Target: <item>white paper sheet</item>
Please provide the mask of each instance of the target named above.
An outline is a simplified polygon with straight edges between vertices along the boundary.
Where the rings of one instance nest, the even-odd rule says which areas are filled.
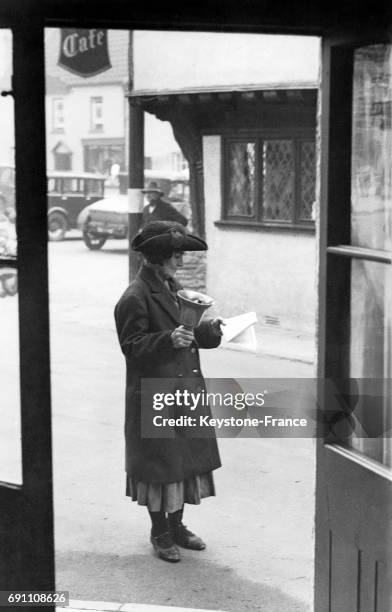
[[[223,344],[230,344],[230,348],[236,348],[253,352],[257,352],[257,342],[254,325],[257,321],[257,317],[255,312],[250,312],[224,319],[225,323],[222,327],[223,337]]]

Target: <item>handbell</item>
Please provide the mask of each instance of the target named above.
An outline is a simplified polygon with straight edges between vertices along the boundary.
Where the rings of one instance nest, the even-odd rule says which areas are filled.
[[[191,330],[199,324],[205,312],[214,302],[213,298],[205,294],[191,290],[186,290],[182,289],[177,292],[181,307],[180,318],[181,324],[186,328]]]

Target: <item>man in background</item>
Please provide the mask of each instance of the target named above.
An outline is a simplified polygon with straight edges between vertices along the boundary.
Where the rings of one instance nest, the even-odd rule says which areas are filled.
[[[186,226],[188,222],[185,216],[180,213],[174,206],[162,199],[163,193],[159,188],[157,182],[151,181],[146,189],[141,190],[146,195],[148,202],[143,211],[143,225],[151,221],[172,221],[180,223],[184,226]]]

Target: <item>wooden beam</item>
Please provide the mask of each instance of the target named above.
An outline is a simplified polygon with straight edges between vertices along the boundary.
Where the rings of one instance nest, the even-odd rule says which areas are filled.
[[[192,102],[192,96],[188,94],[182,94],[177,96],[177,98],[180,103],[186,105],[190,105]]]
[[[252,91],[250,92],[241,92],[241,99],[245,101],[254,101],[256,98],[256,92]]]

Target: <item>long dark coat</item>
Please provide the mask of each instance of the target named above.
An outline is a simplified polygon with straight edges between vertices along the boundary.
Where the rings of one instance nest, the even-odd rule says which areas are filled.
[[[196,341],[189,348],[174,349],[170,336],[173,330],[180,325],[180,311],[165,285],[148,266],[142,266],[135,280],[124,293],[115,307],[116,326],[120,345],[126,359],[126,408],[125,429],[126,451],[126,470],[128,475],[137,481],[166,483],[180,481],[186,478],[216,469],[221,465],[215,437],[187,437],[186,430],[176,431],[174,439],[141,437],[141,378],[178,378],[179,385],[185,378],[193,391],[205,389],[205,384],[200,369],[198,346],[205,348],[213,348],[219,345],[220,337],[212,330],[207,321],[201,323],[195,330]],[[206,414],[210,414],[208,406],[204,409]]]

